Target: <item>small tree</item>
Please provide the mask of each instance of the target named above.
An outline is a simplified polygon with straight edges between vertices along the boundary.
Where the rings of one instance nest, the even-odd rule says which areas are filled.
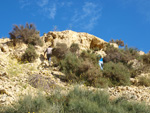
[[[12,32],[9,33],[10,37],[10,38],[13,42],[13,45],[16,46],[16,44],[18,41],[22,41],[27,44],[38,45],[42,46],[43,44],[42,40],[40,38],[39,31],[37,31],[35,26],[34,24],[30,24],[26,23],[25,28],[23,25],[17,26],[19,25],[14,25]]]

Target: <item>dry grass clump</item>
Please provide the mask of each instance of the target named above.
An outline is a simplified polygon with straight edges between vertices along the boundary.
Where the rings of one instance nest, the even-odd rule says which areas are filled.
[[[38,88],[46,91],[50,91],[50,90],[55,88],[56,86],[55,81],[53,80],[50,79],[52,78],[38,74],[32,74],[34,75],[29,76],[29,84],[36,88]]]

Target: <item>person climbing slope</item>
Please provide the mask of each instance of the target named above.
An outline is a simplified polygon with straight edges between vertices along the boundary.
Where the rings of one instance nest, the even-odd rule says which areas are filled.
[[[49,63],[49,66],[51,66],[51,57],[53,48],[50,46],[49,46],[44,53],[44,57],[47,51],[47,59]]]
[[[102,71],[103,69],[103,59],[102,57],[99,61],[99,65]]]

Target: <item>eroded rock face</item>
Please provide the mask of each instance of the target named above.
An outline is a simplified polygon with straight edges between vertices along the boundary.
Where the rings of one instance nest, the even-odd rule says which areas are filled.
[[[78,43],[80,48],[83,49],[85,49],[96,48],[96,47],[100,49],[103,49],[107,43],[107,42],[104,41],[104,40],[97,37],[93,35],[91,35],[87,33],[80,33],[69,30],[65,30],[67,31],[57,32],[49,32],[42,37],[43,39],[44,37],[44,40],[50,44],[54,45],[55,47],[57,43],[66,43],[69,48],[71,44],[74,43]]]

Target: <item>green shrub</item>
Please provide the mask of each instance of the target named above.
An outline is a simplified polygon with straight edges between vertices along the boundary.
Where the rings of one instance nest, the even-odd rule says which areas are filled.
[[[74,53],[77,53],[75,52],[79,51],[79,49],[80,49],[78,44],[76,43],[72,43],[70,47],[70,51]]]
[[[54,102],[53,103],[49,103],[46,97],[41,94],[38,94],[37,97],[33,97],[30,95],[25,96],[23,97],[25,98],[21,99],[11,107],[4,107],[4,109],[2,110],[0,108],[0,112],[2,111],[2,113],[52,113],[61,112],[62,110],[61,106],[59,106],[55,104],[53,104]]]
[[[90,50],[84,51],[86,50],[82,51],[81,55],[80,56],[83,60],[87,60],[86,59],[90,61],[95,65],[97,65],[100,58],[101,57],[97,55]]]
[[[148,87],[150,86],[150,77],[140,77],[139,80],[138,85],[140,85]]]
[[[122,63],[118,63],[116,64],[112,62],[108,62],[110,63],[105,63],[104,65],[104,69],[103,73],[105,77],[106,77],[111,81],[112,85],[129,85],[130,83],[130,74],[127,67],[125,67]]]
[[[45,97],[42,95],[38,95],[38,96],[33,98],[32,96],[26,96],[22,99],[20,99],[18,103],[14,104],[13,107],[6,107],[3,111],[0,108],[0,112],[5,113],[29,113],[27,112],[34,113],[32,112],[39,113],[84,113],[150,113],[150,109],[149,106],[142,103],[130,102],[128,101],[124,98],[119,98],[115,100],[111,101],[110,102],[109,95],[104,91],[96,91],[82,90],[77,87],[75,87],[74,90],[70,91],[67,95],[61,95],[59,92],[55,94]]]
[[[26,62],[34,62],[38,57],[38,56],[35,50],[35,47],[31,45],[28,45],[28,47],[25,52],[22,56],[21,61]]]
[[[80,65],[81,61],[81,60],[77,58],[77,56],[69,52],[65,57],[62,61],[61,59],[60,66],[60,70],[66,74],[66,79],[67,81],[71,80],[69,81],[74,81],[75,82],[78,78],[79,74],[78,76],[78,69]]]
[[[69,94],[67,96],[63,97],[57,97],[54,99],[61,103],[63,103],[64,112],[68,113],[72,112],[70,113],[149,113],[150,111],[149,106],[144,104],[140,104],[135,102],[129,102],[124,98],[119,98],[113,101],[111,101],[109,100],[109,96],[106,92],[102,91],[97,91],[93,92],[93,91],[82,90],[78,88],[75,88],[73,91],[69,92]]]
[[[53,57],[52,55],[51,60],[53,63],[54,68],[55,67],[58,67],[59,65],[59,59],[54,56]]]
[[[25,28],[23,25],[17,26],[19,25],[14,25],[14,26],[13,30],[9,33],[10,37],[10,38],[13,42],[14,46],[16,46],[16,44],[21,41],[22,41],[27,44],[29,44],[43,46],[43,42],[40,38],[39,31],[37,31],[35,26],[34,24],[30,24],[26,23]]]
[[[65,73],[66,77],[66,81],[71,82],[75,82],[82,83],[89,86],[99,87],[103,87],[107,86],[107,82],[106,82],[105,78],[102,77],[102,73],[99,66],[93,63],[92,59],[88,58],[83,59],[80,57],[78,57],[74,54],[70,52],[69,53],[68,52],[63,60],[61,60],[60,65],[60,70]],[[103,83],[104,82],[106,83]]]
[[[56,46],[57,47],[52,50],[53,57],[54,56],[59,59],[64,59],[66,54],[67,54],[68,50],[67,45],[64,43],[57,43]]]
[[[97,87],[102,87],[107,86],[107,84],[106,80],[104,84],[103,81],[104,83],[104,78],[102,76],[102,72],[99,66],[98,65],[96,66],[90,61],[88,60],[89,59],[82,61],[79,67],[78,71],[78,75],[80,75],[80,80],[83,81],[85,85]]]

